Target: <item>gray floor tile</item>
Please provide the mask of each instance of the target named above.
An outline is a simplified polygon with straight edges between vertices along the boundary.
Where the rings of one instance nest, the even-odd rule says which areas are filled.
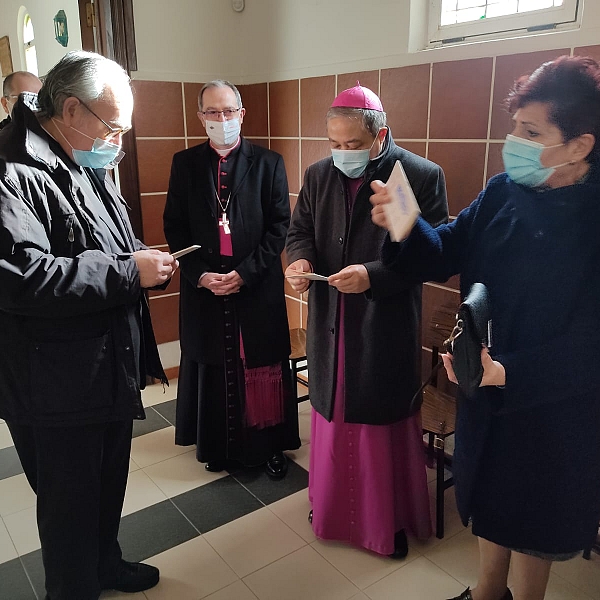
[[[133,438],[168,427],[170,423],[152,407],[145,408],[146,420],[134,420],[133,425]]]
[[[28,579],[21,560],[17,558],[5,563],[0,564],[0,600],[36,600],[36,595]]]
[[[231,521],[261,508],[263,504],[231,477],[231,475],[172,498],[174,503],[201,533],[205,533]]]
[[[274,480],[269,477],[262,466],[233,472],[232,476],[262,502],[266,505],[282,499],[290,495],[308,487],[308,472],[293,461],[288,460],[288,471],[285,477],[279,480]]]
[[[139,562],[198,536],[198,532],[173,504],[167,500],[126,516],[122,518],[119,533],[119,540],[125,561]]]
[[[14,446],[11,446],[0,450],[0,479],[4,479],[10,477],[23,473],[23,469],[20,461]]]
[[[175,426],[176,418],[176,400],[171,400],[166,402],[154,405],[154,409],[164,417],[171,425]]]

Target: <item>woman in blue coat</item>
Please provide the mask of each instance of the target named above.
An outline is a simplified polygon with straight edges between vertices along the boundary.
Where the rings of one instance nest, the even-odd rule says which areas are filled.
[[[493,345],[481,353],[484,375],[480,388],[472,398],[459,398],[454,461],[457,503],[464,525],[470,520],[480,548],[480,573],[477,588],[465,590],[456,600],[511,600],[513,596],[507,585],[508,569],[512,565],[514,600],[543,600],[552,561],[572,558],[584,548],[597,530],[600,513],[600,376],[594,342],[600,328],[600,66],[590,58],[564,56],[541,66],[531,76],[518,79],[506,102],[515,122],[512,135],[507,136],[503,151],[506,172],[492,178],[476,200],[451,223],[433,228],[420,217],[409,237],[401,244],[385,240],[383,261],[414,281],[444,281],[454,274],[461,274],[461,295],[465,295],[475,281],[487,285],[492,305]],[[390,199],[381,182],[373,182],[373,221],[385,228],[384,205]],[[450,378],[455,380],[450,356],[443,357]]]

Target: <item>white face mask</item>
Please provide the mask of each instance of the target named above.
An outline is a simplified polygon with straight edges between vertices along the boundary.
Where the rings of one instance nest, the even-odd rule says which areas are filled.
[[[236,143],[241,131],[241,127],[239,118],[235,118],[230,120],[220,121],[205,121],[205,129],[210,140],[217,146],[231,146]]]
[[[354,179],[360,177],[364,172],[370,160],[370,153],[379,136],[379,132],[369,149],[347,150],[333,149],[331,150],[334,166],[340,170],[345,175],[349,178]]]

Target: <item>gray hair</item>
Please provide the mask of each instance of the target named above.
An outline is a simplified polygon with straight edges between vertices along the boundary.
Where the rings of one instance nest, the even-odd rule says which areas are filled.
[[[40,116],[48,118],[62,114],[63,106],[66,99],[70,97],[75,97],[85,103],[92,102],[102,98],[108,88],[118,91],[126,86],[130,90],[130,78],[124,69],[117,63],[98,54],[82,51],[70,51],[47,73],[43,85],[38,95],[38,101],[40,108]]]
[[[241,95],[236,86],[227,80],[218,79],[206,83],[202,88],[199,94],[198,98],[198,102],[199,110],[202,111],[203,109],[203,95],[206,90],[212,88],[223,88],[228,87],[234,92],[236,99],[238,105],[237,108],[242,108],[242,102]]]
[[[328,111],[326,117],[326,121],[332,118],[339,117],[353,118],[361,121],[364,128],[367,131],[375,138],[382,127],[386,127],[386,113],[381,111],[366,109],[343,107],[331,107]]]

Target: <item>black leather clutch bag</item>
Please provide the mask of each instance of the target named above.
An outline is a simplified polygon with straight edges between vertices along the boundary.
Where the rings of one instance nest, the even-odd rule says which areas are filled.
[[[488,291],[485,285],[481,283],[474,283],[469,293],[458,309],[456,325],[450,337],[446,342],[446,350],[453,355],[453,367],[460,389],[469,397],[475,393],[481,382],[483,374],[483,369],[481,361],[481,351],[484,346],[489,347],[491,343],[491,312]]]

